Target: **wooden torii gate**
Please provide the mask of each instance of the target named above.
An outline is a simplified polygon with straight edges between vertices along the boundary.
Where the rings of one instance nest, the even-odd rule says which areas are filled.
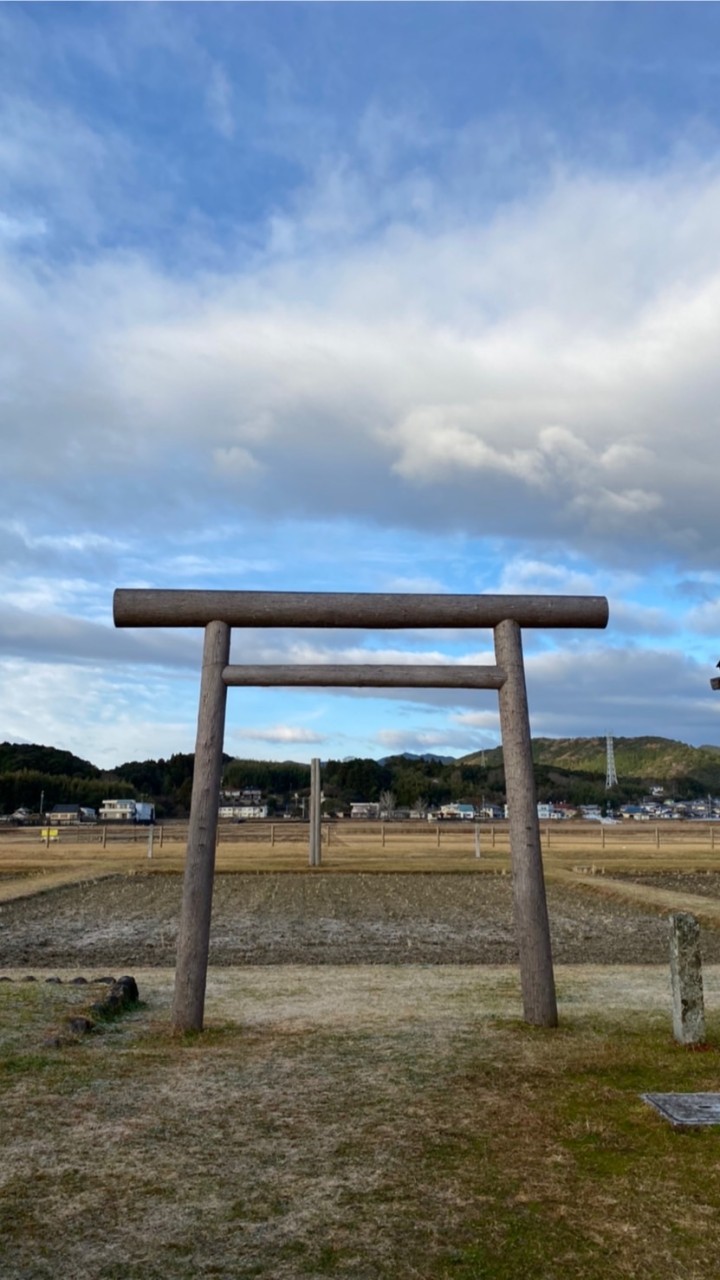
[[[604,628],[608,622],[608,603],[606,597],[564,596],[378,594],[130,589],[118,589],[114,595],[114,620],[117,627],[203,627],[205,632],[194,770],[174,992],[173,1023],[176,1030],[201,1030],[203,1025],[227,688],[233,686],[374,687],[498,689],[508,808],[515,925],[525,1021],[545,1027],[557,1026],[557,1009],[536,800],[521,632],[521,628]],[[493,628],[496,665],[229,665],[232,627],[364,628],[368,629]]]

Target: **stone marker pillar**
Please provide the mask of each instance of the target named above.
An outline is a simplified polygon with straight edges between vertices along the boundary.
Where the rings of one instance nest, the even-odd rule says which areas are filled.
[[[689,1045],[704,1043],[705,1038],[705,1025],[699,923],[695,916],[689,913],[678,912],[670,915],[670,961],[674,1036],[677,1043]]]

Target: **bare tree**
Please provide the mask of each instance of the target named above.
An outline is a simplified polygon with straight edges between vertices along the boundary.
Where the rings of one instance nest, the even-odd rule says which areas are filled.
[[[396,799],[395,795],[391,790],[381,791],[379,796],[380,816],[385,818],[392,817],[396,806]]]

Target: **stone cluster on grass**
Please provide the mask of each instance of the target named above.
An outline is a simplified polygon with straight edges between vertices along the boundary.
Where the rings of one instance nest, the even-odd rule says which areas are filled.
[[[66,981],[65,985],[80,986],[103,986],[107,988],[107,994],[90,1005],[86,1011],[74,1012],[67,1017],[65,1023],[66,1030],[73,1036],[85,1035],[94,1030],[98,1019],[102,1021],[116,1017],[132,1008],[139,1002],[139,992],[135,978],[128,974],[116,979],[112,975],[88,979],[82,976],[78,976]],[[51,1033],[44,1041],[44,1047],[58,1048],[72,1042],[57,1033]],[[37,982],[35,975],[25,975],[17,980],[3,974],[0,982]],[[46,984],[62,985],[64,980],[57,976],[51,976],[45,979]]]

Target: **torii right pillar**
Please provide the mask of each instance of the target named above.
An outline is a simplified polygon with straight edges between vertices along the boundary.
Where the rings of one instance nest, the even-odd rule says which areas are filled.
[[[520,626],[513,620],[503,620],[494,629],[496,662],[504,670],[506,678],[499,691],[499,704],[509,822],[514,912],[524,1014],[526,1022],[545,1027],[556,1027],[558,1019],[549,925],[542,861],[527,698]]]

